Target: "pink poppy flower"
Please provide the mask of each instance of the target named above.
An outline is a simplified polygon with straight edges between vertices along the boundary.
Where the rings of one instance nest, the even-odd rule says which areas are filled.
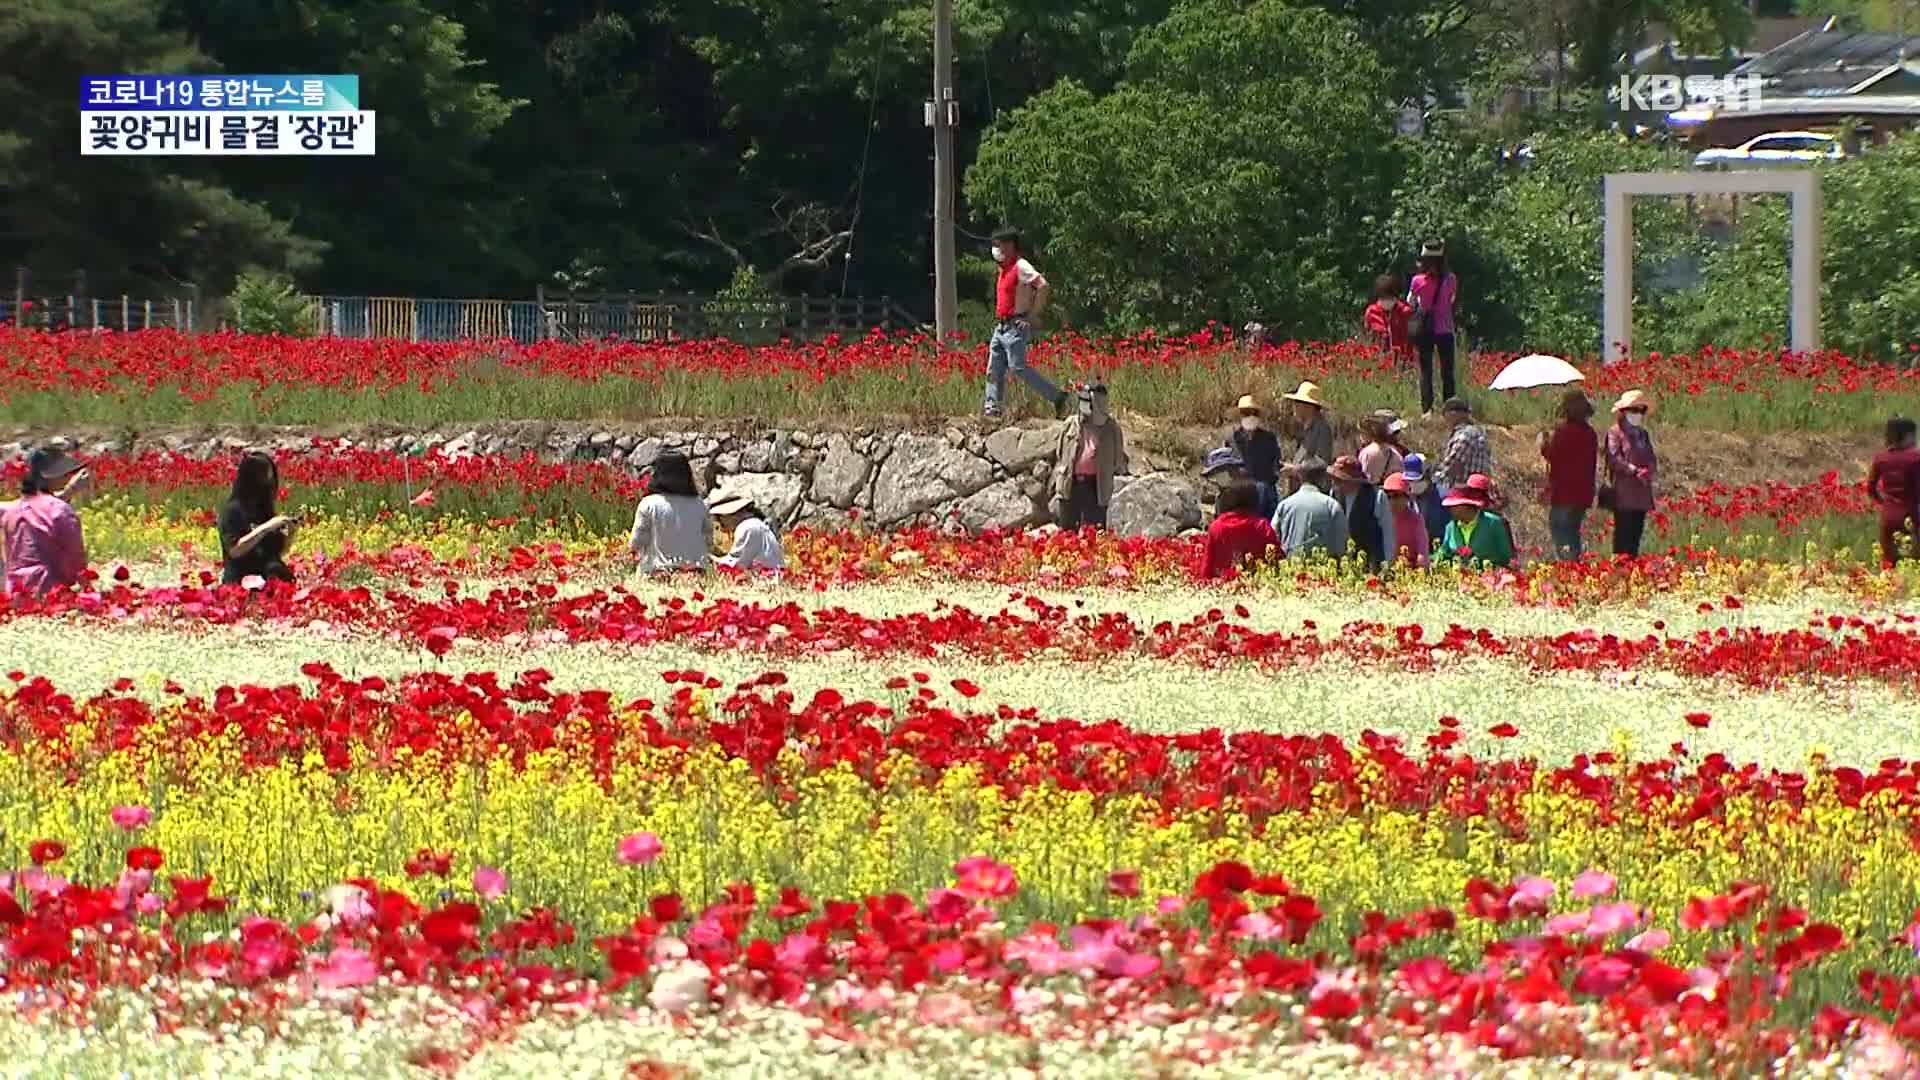
[[[653,832],[638,832],[622,838],[619,842],[617,854],[619,861],[625,864],[642,866],[651,864],[663,853],[664,846],[660,839]]]

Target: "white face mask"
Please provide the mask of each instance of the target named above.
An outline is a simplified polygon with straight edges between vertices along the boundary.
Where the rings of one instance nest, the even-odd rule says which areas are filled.
[[[1256,416],[1243,416],[1240,420],[1240,426],[1244,431],[1251,432],[1256,431],[1260,426],[1260,419]]]
[[[1629,412],[1624,415],[1624,420],[1628,426],[1636,428],[1643,426],[1644,418],[1641,414]]]
[[[991,247],[991,257],[997,263],[1004,262],[1004,250],[1001,246],[996,244]]]

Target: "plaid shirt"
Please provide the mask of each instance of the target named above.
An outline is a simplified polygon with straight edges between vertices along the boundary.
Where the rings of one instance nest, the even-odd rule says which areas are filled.
[[[1469,423],[1461,426],[1451,434],[1443,452],[1439,474],[1449,488],[1464,486],[1469,477],[1475,474],[1491,475],[1492,471],[1490,445],[1483,431],[1474,424]]]

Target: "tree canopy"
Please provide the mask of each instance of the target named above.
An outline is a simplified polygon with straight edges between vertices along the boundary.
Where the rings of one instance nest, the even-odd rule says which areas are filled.
[[[87,270],[94,292],[167,295],[191,283],[222,294],[246,271],[288,276],[313,293],[526,297],[537,287],[714,292],[750,280],[759,292],[891,295],[922,315],[931,310],[929,137],[921,118],[929,77],[931,0],[537,0],[16,0],[0,6],[0,183],[0,247],[45,280]],[[1256,319],[1299,336],[1348,333],[1374,273],[1407,269],[1421,236],[1445,235],[1462,272],[1468,332],[1481,344],[1590,349],[1597,334],[1599,176],[1681,158],[1606,131],[1590,101],[1654,20],[1703,50],[1743,39],[1756,15],[1785,13],[1786,0],[1353,0],[955,0],[965,300],[985,293],[981,235],[1003,219],[1021,222],[1042,246],[1062,313],[1086,329],[1183,328]],[[79,154],[78,76],[168,72],[359,74],[363,106],[379,115],[376,158],[82,158]],[[1697,214],[1643,209],[1641,339],[1735,333],[1725,312],[1707,317],[1659,278],[1721,286],[1729,267],[1769,268],[1770,210],[1746,215],[1728,243],[1707,244]],[[1827,307],[1851,342],[1919,321],[1920,301],[1876,276],[1907,267],[1889,229],[1856,231],[1829,253],[1876,269],[1832,273]],[[1574,109],[1496,127],[1443,114],[1465,95],[1536,77],[1543,56],[1565,56]],[[1857,182],[1903,208],[1902,190],[1920,190],[1920,164],[1906,151],[1839,167],[1830,219]],[[1422,139],[1394,136],[1397,109],[1433,105]],[[1864,26],[1884,23],[1887,4],[1858,0],[1847,11]],[[1531,141],[1533,166],[1504,152]]]

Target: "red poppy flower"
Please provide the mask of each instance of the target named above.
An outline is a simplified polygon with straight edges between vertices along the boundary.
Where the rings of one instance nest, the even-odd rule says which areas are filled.
[[[160,869],[165,859],[158,849],[148,846],[139,846],[128,850],[125,857],[126,867],[136,871],[154,871]]]
[[[1519,735],[1519,729],[1510,722],[1503,722],[1488,729],[1490,735],[1500,738],[1511,738]]]
[[[29,849],[29,853],[32,863],[43,866],[59,861],[67,853],[64,844],[56,840],[43,839],[32,842]]]
[[[1711,714],[1704,712],[1690,712],[1684,715],[1685,721],[1694,728],[1707,728],[1711,722]]]

